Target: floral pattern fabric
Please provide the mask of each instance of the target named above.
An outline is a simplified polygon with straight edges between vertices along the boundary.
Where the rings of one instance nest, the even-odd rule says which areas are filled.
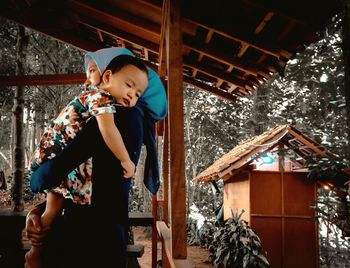
[[[115,113],[117,104],[114,99],[109,93],[102,91],[85,91],[73,99],[59,114],[53,121],[50,126],[45,128],[43,135],[42,135],[38,146],[32,156],[30,163],[33,172],[40,167],[40,165],[48,160],[53,158],[62,151],[69,141],[73,139],[76,135],[84,126],[91,117],[107,113]],[[91,204],[92,184],[91,180],[92,174],[92,159],[88,159],[85,163],[83,163],[77,168],[69,174],[67,178],[63,179],[60,186],[50,190],[61,194],[66,198],[68,198],[79,204]]]

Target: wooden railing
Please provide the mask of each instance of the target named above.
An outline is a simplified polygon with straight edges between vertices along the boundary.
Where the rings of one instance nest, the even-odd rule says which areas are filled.
[[[172,254],[171,235],[170,228],[162,221],[157,221],[156,224],[157,231],[162,243],[162,268],[188,268],[192,267],[188,259],[173,259]]]

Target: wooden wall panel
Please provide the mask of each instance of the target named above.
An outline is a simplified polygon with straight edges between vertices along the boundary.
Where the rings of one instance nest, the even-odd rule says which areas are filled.
[[[256,171],[251,173],[250,192],[251,210],[251,214],[277,215],[281,215],[282,211],[281,200],[281,176],[279,172],[260,172]]]
[[[261,217],[257,217],[251,216],[251,226],[253,230],[257,233],[260,238],[262,242],[263,249],[267,252],[267,258],[270,263],[271,268],[278,268],[282,266],[282,227],[281,218]],[[297,266],[293,268],[302,267],[303,266]]]
[[[263,247],[268,254],[267,256],[272,268],[280,267],[287,268],[303,267],[312,268],[318,266],[318,241],[317,224],[309,218],[314,215],[314,211],[310,209],[310,204],[316,199],[316,188],[315,183],[307,181],[306,173],[290,172],[284,173],[265,171],[252,171],[250,179],[251,226],[258,234],[261,239]]]
[[[283,260],[283,268],[294,268],[299,267],[312,268],[317,267],[317,262],[318,254],[316,251],[317,249],[315,241],[316,237],[315,230],[315,223],[307,219],[287,218],[285,220],[285,242],[284,249],[285,247],[285,252]]]
[[[223,199],[224,207],[224,219],[231,217],[231,208],[235,214],[238,210],[238,214],[243,208],[245,211],[240,219],[242,219],[248,222],[250,221],[250,215],[249,180],[249,172],[244,174],[240,174],[239,176],[235,176],[234,180],[228,180],[224,185],[224,195]]]
[[[284,203],[285,215],[314,216],[314,210],[310,209],[310,206],[315,199],[315,183],[309,181],[306,177],[308,173],[299,173],[296,172],[292,173],[283,173],[284,187]]]

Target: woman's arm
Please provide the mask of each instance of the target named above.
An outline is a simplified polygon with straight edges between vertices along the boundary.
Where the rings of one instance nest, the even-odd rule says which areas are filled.
[[[73,140],[69,142],[62,152],[52,159],[44,163],[31,175],[30,184],[31,190],[36,193],[59,186],[61,182],[62,178],[64,178],[73,170],[89,158],[96,156],[96,153],[105,152],[106,143],[104,141],[95,118],[91,118],[81,131],[77,135]],[[142,145],[143,133],[143,115],[135,108],[122,108],[114,115],[118,119],[115,122],[119,128],[125,144],[133,163],[137,163],[138,162]],[[118,177],[118,173],[112,175]]]
[[[106,114],[97,115],[96,118],[103,139],[108,147],[118,159],[119,159],[124,170],[124,177],[129,178],[133,176],[135,172],[135,165],[130,159],[129,155],[122,138],[120,133],[114,122],[114,115],[111,113],[104,113]]]

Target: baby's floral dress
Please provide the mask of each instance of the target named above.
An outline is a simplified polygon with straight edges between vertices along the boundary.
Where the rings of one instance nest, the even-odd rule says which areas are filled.
[[[93,91],[85,91],[71,101],[66,107],[62,109],[57,118],[53,120],[49,127],[46,127],[38,145],[31,158],[30,162],[33,173],[45,162],[53,158],[65,148],[68,142],[74,138],[91,117],[107,113],[115,113],[117,104],[112,96],[107,92],[99,90]],[[67,178],[63,178],[60,186],[53,189],[47,189],[47,191],[51,191],[62,194],[66,198],[70,199],[74,202],[83,205],[91,203],[92,185],[91,176],[92,178],[92,159],[90,158],[70,173]]]

